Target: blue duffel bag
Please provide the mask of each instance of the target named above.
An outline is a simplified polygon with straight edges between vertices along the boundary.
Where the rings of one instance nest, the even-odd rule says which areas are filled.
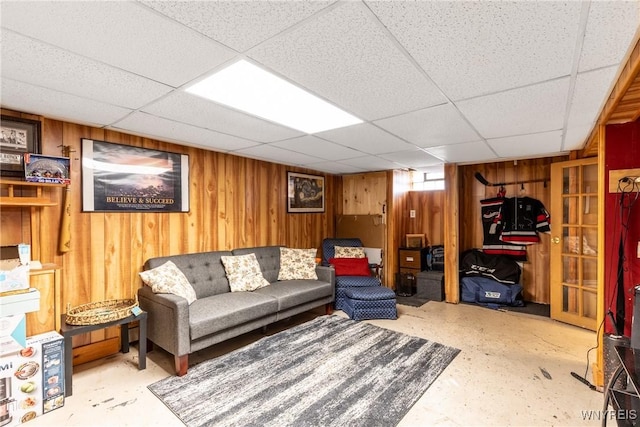
[[[522,296],[522,286],[518,284],[507,285],[485,277],[463,277],[461,280],[461,301],[466,302],[475,303],[493,308],[498,308],[501,306],[523,306],[524,302]]]

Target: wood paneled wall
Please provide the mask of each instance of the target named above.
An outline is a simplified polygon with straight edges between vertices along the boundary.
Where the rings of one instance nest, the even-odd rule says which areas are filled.
[[[565,155],[555,157],[486,164],[459,166],[460,234],[460,251],[475,248],[481,248],[483,241],[480,201],[486,198],[496,197],[499,187],[485,186],[475,179],[474,174],[479,171],[490,183],[509,182],[519,182],[535,179],[550,179],[550,164],[555,162],[569,160]],[[546,234],[542,234],[540,243],[528,247],[527,252],[528,260],[524,264],[522,279],[525,300],[535,302],[548,304],[550,302],[549,255],[550,237]],[[521,185],[506,185],[506,197],[527,196],[538,199],[549,209],[550,203],[550,184],[549,180],[545,183],[525,183]]]
[[[444,206],[445,190],[439,190],[437,191],[410,191],[407,195],[407,211],[402,213],[402,221],[404,225],[403,229],[406,230],[406,234],[425,234],[430,245],[440,245],[444,244]],[[416,214],[414,219],[410,217],[410,210],[415,210]]]
[[[335,234],[335,217],[341,209],[341,186],[339,177],[325,174],[326,212],[310,214],[289,214],[286,210],[287,183],[286,174],[287,170],[316,173],[308,170],[163,142],[113,131],[43,118],[42,153],[50,155],[61,155],[61,145],[70,146],[71,152],[71,251],[65,254],[57,252],[63,189],[50,190],[52,198],[60,203],[57,207],[37,208],[34,236],[29,233],[29,209],[3,208],[0,214],[2,230],[2,245],[30,241],[39,247],[32,258],[62,266],[62,310],[67,306],[108,299],[133,297],[141,283],[138,274],[147,258],[183,253],[268,245],[283,245],[301,248],[320,248],[322,239]],[[186,213],[86,213],[81,211],[81,137],[186,154],[190,157],[190,212]],[[110,337],[101,330],[92,334],[91,342]],[[3,110],[3,114],[17,114]]]

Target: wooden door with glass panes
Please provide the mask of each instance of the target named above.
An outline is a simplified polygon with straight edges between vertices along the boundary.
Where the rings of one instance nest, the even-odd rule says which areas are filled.
[[[595,331],[596,327],[598,293],[597,278],[598,218],[598,162],[597,157],[551,164],[551,231],[550,268],[551,318]]]

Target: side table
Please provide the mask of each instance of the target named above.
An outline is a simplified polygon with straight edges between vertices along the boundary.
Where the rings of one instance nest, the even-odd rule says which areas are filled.
[[[618,426],[625,426],[632,427],[640,424],[640,349],[621,346],[614,346],[616,355],[620,364],[612,376],[604,391],[604,403],[602,415],[602,427],[605,427],[609,418],[616,419]],[[620,378],[626,379],[624,387],[617,387],[616,384]],[[612,418],[608,410],[609,403],[614,410]]]
[[[139,370],[146,369],[147,335],[147,312],[143,311],[138,315],[131,315],[125,318],[104,323],[92,325],[70,325],[66,323],[66,314],[61,314],[61,326],[60,333],[64,337],[65,345],[64,355],[65,361],[65,397],[72,396],[72,390],[73,357],[72,352],[73,348],[72,341],[73,336],[111,327],[111,326],[120,325],[121,346],[121,353],[129,353],[129,324],[139,320],[139,340],[138,349],[139,357],[138,366]]]

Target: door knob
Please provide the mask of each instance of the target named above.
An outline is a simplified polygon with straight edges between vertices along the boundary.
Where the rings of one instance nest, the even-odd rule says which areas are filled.
[[[552,240],[553,243],[558,244],[560,242],[560,238],[556,236],[557,237],[553,237]]]

